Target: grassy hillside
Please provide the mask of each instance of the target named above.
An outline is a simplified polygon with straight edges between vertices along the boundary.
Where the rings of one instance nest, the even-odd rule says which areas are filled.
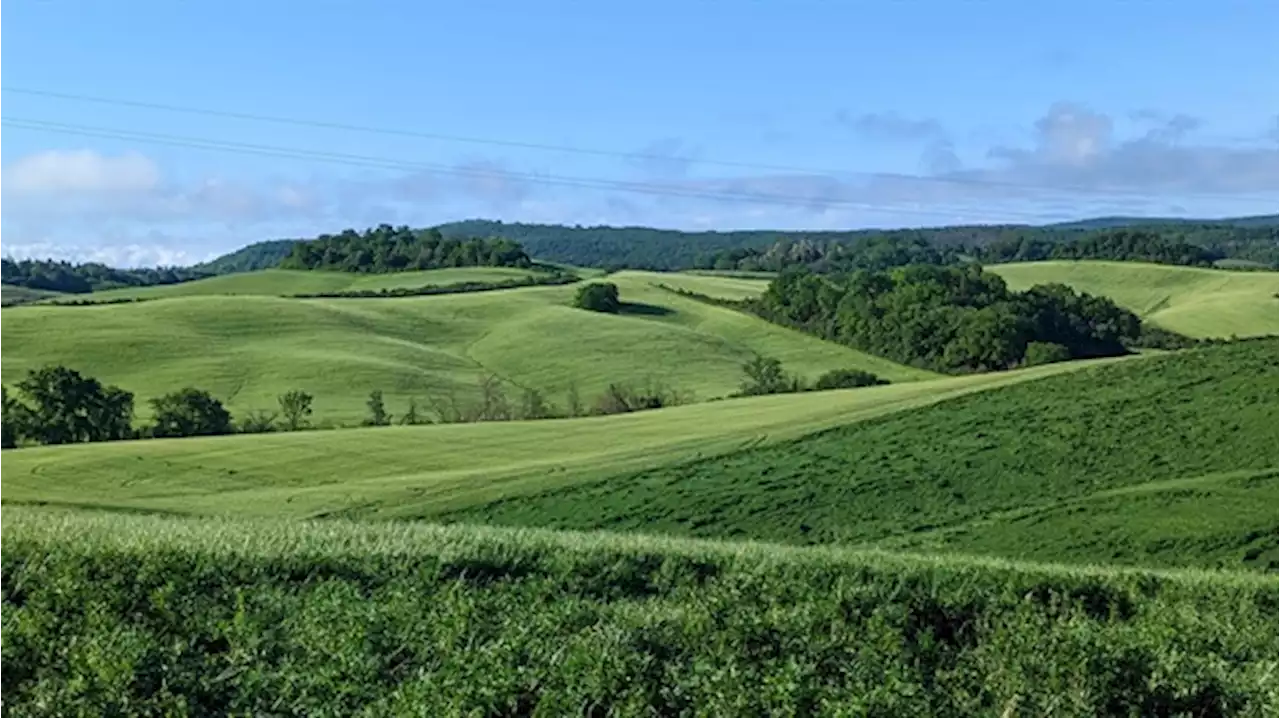
[[[235,412],[273,408],[277,394],[298,387],[316,395],[316,421],[358,422],[365,414],[364,403],[370,390],[383,390],[392,413],[401,413],[410,397],[442,396],[451,390],[464,399],[475,393],[479,374],[491,371],[509,382],[511,392],[527,386],[544,391],[552,402],[561,403],[573,382],[586,402],[612,382],[660,381],[703,400],[735,391],[741,379],[740,367],[755,351],[782,359],[788,370],[812,377],[833,368],[863,368],[896,382],[934,376],[788,330],[738,312],[711,306],[651,287],[652,275],[625,272],[610,278],[619,285],[628,311],[618,317],[571,308],[574,286],[539,287],[461,295],[391,299],[296,300],[257,296],[203,296],[99,307],[25,307],[5,311],[3,326],[3,381],[11,384],[33,367],[59,362],[135,392],[145,413],[145,399],[192,384],[212,392]],[[713,292],[728,279],[689,277],[682,279]]]
[[[11,306],[33,302],[56,297],[63,296],[62,293],[6,284],[2,284],[0,288],[0,306]]]
[[[378,518],[420,517],[526,492],[532,493],[630,471],[681,462],[781,440],[935,402],[969,392],[1079,369],[1077,364],[1058,364],[1017,371],[840,391],[730,400],[608,417],[435,426],[397,427],[39,447],[7,452],[4,457],[4,503],[35,502],[91,507],[195,513],[301,517],[341,514]]]
[[[1277,333],[1278,301],[1278,278],[1275,272],[1241,272],[1123,262],[1072,261],[1048,261],[999,265],[988,268],[1004,277],[1011,289],[1022,290],[1036,284],[1058,282],[1092,294],[1106,296],[1157,325],[1193,337],[1257,336]]]
[[[1277,520],[1277,341],[1264,339],[1132,361],[1123,361],[966,396],[912,411],[895,413],[798,440],[604,480],[507,498],[455,511],[449,517],[463,521],[579,529],[639,530],[705,537],[759,539],[777,542],[910,545],[1044,559],[1176,565],[1276,566]]]
[[[431,270],[378,274],[366,274],[332,271],[283,270],[277,269],[223,275],[177,284],[107,290],[73,297],[78,300],[95,300],[108,301],[133,298],[146,299],[181,297],[229,295],[283,296],[314,293],[422,287],[428,285],[442,285],[466,282],[498,282],[530,276],[532,272],[528,270],[502,267],[462,267]]]
[[[3,528],[5,710],[16,715],[277,715],[371,716],[662,715],[1264,715],[1275,712],[1275,579],[1195,573],[1115,572],[744,545],[462,528],[197,521],[9,509]]]

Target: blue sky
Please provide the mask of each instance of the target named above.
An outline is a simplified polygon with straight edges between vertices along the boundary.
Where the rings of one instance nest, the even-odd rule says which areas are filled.
[[[15,0],[5,4],[3,59],[3,253],[12,256],[57,256],[130,265],[197,261],[257,240],[388,223],[422,225],[472,217],[525,221],[701,228],[854,228],[981,222],[1043,222],[1101,214],[1220,216],[1277,212],[1277,6],[1265,0],[1016,2],[1001,0],[652,0],[640,3],[529,0],[248,2]],[[217,112],[292,119],[302,123],[229,118]],[[177,112],[127,102],[211,112]]]

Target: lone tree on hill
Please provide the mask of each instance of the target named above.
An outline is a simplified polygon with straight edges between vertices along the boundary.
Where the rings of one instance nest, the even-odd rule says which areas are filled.
[[[154,416],[150,434],[156,437],[178,437],[228,434],[233,432],[231,416],[222,403],[206,391],[189,387],[176,392],[150,400]]]
[[[311,405],[314,397],[305,391],[297,390],[292,390],[278,397],[278,401],[285,427],[288,431],[295,431],[307,425],[306,417],[310,416],[312,412]]]
[[[607,282],[596,282],[587,284],[579,288],[574,299],[574,306],[586,310],[609,313],[617,313],[621,307],[618,289],[615,284]]]
[[[383,398],[383,394],[381,390],[373,390],[370,394],[367,404],[370,413],[367,423],[373,426],[384,426],[391,424],[391,418],[386,410]]]

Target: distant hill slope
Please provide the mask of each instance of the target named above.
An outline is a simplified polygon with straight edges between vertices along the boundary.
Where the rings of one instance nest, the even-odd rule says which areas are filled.
[[[640,469],[664,466],[801,437],[806,434],[932,404],[969,393],[1081,370],[1090,363],[1062,363],[993,374],[949,377],[867,388],[731,399],[606,417],[425,426],[406,426],[25,448],[4,455],[4,501],[201,514],[230,514],[292,518],[345,515],[355,518],[424,518],[452,509],[520,494],[531,494]],[[1099,362],[1148,361],[1143,356]]]
[[[448,514],[457,521],[577,529],[630,530],[777,542],[915,546],[1045,560],[1170,565],[1276,568],[1277,516],[1277,341],[1264,339],[1106,365],[966,396],[921,409],[893,414],[795,441],[532,495],[516,496]]]
[[[479,220],[468,220],[443,224],[437,228],[447,237],[503,237],[520,243],[531,256],[539,260],[595,267],[622,267],[666,270],[713,267],[716,254],[737,249],[765,249],[782,240],[821,242],[856,242],[871,237],[891,237],[907,240],[924,240],[937,247],[980,246],[1011,237],[1033,237],[1057,242],[1081,236],[1087,230],[1115,227],[1152,227],[1196,244],[1224,252],[1229,257],[1275,267],[1278,259],[1274,239],[1248,230],[1278,226],[1275,215],[1215,220],[1167,220],[1163,218],[1098,218],[1041,227],[1022,225],[957,226],[903,229],[876,229],[832,231],[788,230],[687,231],[635,226],[627,227],[601,226],[590,227]],[[221,273],[276,267],[298,240],[274,240],[256,243],[194,268],[200,270]]]
[[[1047,227],[1075,229],[1092,229],[1115,228],[1151,225],[1220,225],[1240,227],[1272,227],[1280,225],[1280,215],[1273,214],[1217,219],[1158,217],[1131,217],[1119,216],[1092,218],[1051,224]]]
[[[466,282],[493,283],[528,277],[534,272],[523,269],[492,267],[462,267],[444,269],[378,274],[368,274],[334,271],[273,269],[227,274],[178,284],[108,290],[62,298],[86,301],[112,301],[131,298],[144,299],[229,295],[282,296],[331,292],[410,288]]]
[[[280,239],[257,242],[206,262],[194,265],[193,269],[201,270],[216,274],[226,274],[252,271],[276,267],[291,252],[293,247],[301,239]]]
[[[1003,277],[1011,289],[1023,290],[1035,284],[1062,283],[1084,292],[1108,297],[1158,326],[1193,337],[1255,336],[1277,334],[1280,308],[1277,297],[1280,276],[1273,272],[1243,272],[1125,262],[1073,261],[1048,261],[995,265],[988,268]]]
[[[0,306],[13,306],[63,296],[60,292],[44,290],[6,284],[1,284],[0,289]]]
[[[896,382],[932,376],[929,372],[912,369],[775,326],[733,310],[710,306],[653,287],[654,275],[624,272],[609,279],[619,285],[629,313],[613,316],[571,308],[574,286],[530,288],[422,298],[301,300],[256,296],[197,296],[131,304],[79,307],[31,306],[4,310],[3,381],[11,384],[29,369],[50,363],[62,363],[137,393],[140,414],[147,413],[146,399],[190,385],[211,391],[237,412],[275,409],[276,396],[293,388],[315,394],[315,421],[356,422],[366,415],[365,402],[371,390],[383,390],[390,412],[400,414],[413,396],[425,412],[425,399],[445,400],[450,391],[469,403],[478,392],[478,376],[491,371],[507,381],[510,399],[517,402],[522,388],[536,388],[560,406],[574,383],[587,403],[613,382],[642,384],[648,379],[705,400],[735,391],[742,379],[740,366],[756,352],[780,358],[788,370],[810,377],[835,368],[862,368]],[[726,279],[690,276],[682,279],[715,294]]]

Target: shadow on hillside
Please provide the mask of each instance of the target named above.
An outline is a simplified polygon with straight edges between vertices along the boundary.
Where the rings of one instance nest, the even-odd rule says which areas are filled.
[[[651,316],[666,316],[674,314],[674,310],[665,307],[643,303],[621,302],[618,313],[622,315]]]

